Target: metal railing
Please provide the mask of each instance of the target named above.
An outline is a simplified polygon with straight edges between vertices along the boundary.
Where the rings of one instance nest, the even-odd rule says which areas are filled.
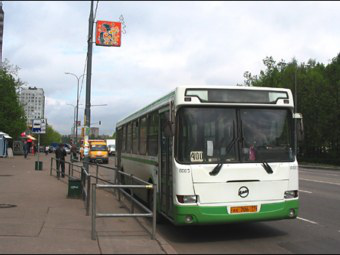
[[[74,176],[74,172],[75,172],[79,174],[79,177],[81,177],[81,170],[82,166],[77,165],[73,163],[65,161],[66,160],[57,159],[53,157],[51,158],[50,171],[50,176],[54,175],[53,174],[53,170],[56,171],[58,180],[60,179],[60,175],[62,174],[61,170],[61,166],[60,164],[59,169],[52,167],[54,166],[53,162],[57,163],[57,161],[58,161],[65,164],[65,176],[70,177],[76,177]],[[66,173],[66,165],[68,165],[68,173]],[[73,169],[76,168],[78,169]]]
[[[130,174],[123,172],[116,168],[100,165],[96,163],[90,163],[89,165],[96,167],[96,171],[95,177],[83,167],[73,163],[62,160],[58,161],[65,163],[65,169],[68,164],[68,174],[65,172],[65,176],[74,177],[74,173],[79,174],[82,188],[82,194],[86,211],[86,216],[89,216],[90,206],[92,206],[91,210],[92,214],[91,221],[91,236],[92,240],[96,240],[96,219],[99,218],[133,217],[147,217],[152,218],[152,228],[151,237],[154,241],[156,232],[156,216],[157,204],[156,206],[157,187],[155,184],[149,183]],[[97,197],[97,189],[114,189],[114,194],[118,193],[118,201],[121,201],[122,194],[126,197],[130,199],[131,204],[130,213],[120,214],[110,213],[112,214],[97,213],[97,208],[96,203]],[[153,198],[152,211],[134,197],[134,189],[144,189],[153,191],[152,196]],[[103,179],[99,177],[99,168],[110,170],[115,172],[115,177],[113,182]],[[58,180],[59,180],[61,171],[53,167],[53,162],[57,162],[57,159],[52,157],[51,162],[50,175],[53,176],[53,170],[56,171]],[[139,206],[146,213],[135,213],[135,205]],[[91,183],[91,178],[95,178],[95,183]],[[104,182],[106,184],[99,184],[98,181]],[[121,182],[126,182],[124,181],[131,183],[128,185]],[[125,190],[130,188],[130,194]],[[92,192],[90,191],[92,186]]]
[[[58,161],[65,164],[65,176],[70,178],[74,178],[76,177],[80,178],[82,190],[82,199],[83,199],[86,211],[86,216],[89,216],[90,206],[90,197],[91,179],[91,175],[86,171],[84,167],[64,160],[58,159],[52,157],[51,160],[50,173],[51,177],[53,174],[53,170],[55,170],[56,171],[58,180],[60,179],[60,175],[62,174],[61,169],[60,170],[61,166],[60,164],[59,169],[53,167],[53,162],[57,163],[57,161]],[[66,173],[66,165],[68,165],[68,173]],[[77,176],[75,176],[75,173],[77,173]]]
[[[81,178],[82,187],[83,199],[85,201],[86,215],[87,216],[89,216],[90,200],[91,179],[91,175],[88,173],[84,167],[82,167]]]
[[[98,184],[92,183],[92,202],[91,233],[92,240],[96,240],[96,218],[105,218],[128,217],[147,217],[152,218],[153,223],[152,224],[152,230],[151,237],[154,241],[156,232],[156,194],[157,190],[156,185],[147,183],[143,185],[112,185]],[[111,188],[117,189],[124,193],[125,195],[130,197],[132,201],[131,206],[130,213],[105,213],[107,214],[101,213],[97,213],[96,203],[97,189],[113,189]],[[153,190],[153,207],[152,211],[137,200],[133,196],[132,189],[142,189]],[[145,213],[135,213],[134,206],[134,202],[147,212]],[[131,188],[131,194],[129,194],[123,190],[125,188]]]

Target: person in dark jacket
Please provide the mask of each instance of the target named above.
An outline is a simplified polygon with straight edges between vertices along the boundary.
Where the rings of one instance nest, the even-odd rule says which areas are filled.
[[[56,157],[57,171],[57,175],[59,178],[60,174],[60,167],[61,165],[62,178],[66,177],[65,176],[65,158],[67,154],[63,144],[59,144],[59,145],[55,152]]]
[[[29,143],[28,145],[27,141],[24,141],[23,149],[24,153],[24,158],[26,159],[29,152]]]

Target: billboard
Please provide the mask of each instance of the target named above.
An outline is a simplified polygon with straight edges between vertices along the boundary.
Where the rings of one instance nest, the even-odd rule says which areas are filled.
[[[101,21],[97,21],[96,30],[96,45],[99,46],[111,46],[120,47],[121,45],[121,23],[119,22]]]

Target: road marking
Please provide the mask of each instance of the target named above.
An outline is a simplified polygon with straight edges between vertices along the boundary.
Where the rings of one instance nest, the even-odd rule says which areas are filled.
[[[297,219],[310,223],[315,225],[319,225],[317,224],[319,223],[309,220],[299,217],[297,217]]]
[[[318,183],[322,183],[334,185],[340,186],[340,183],[335,183],[323,181],[314,180],[308,179],[300,178],[300,180],[314,182]]]
[[[313,193],[309,191],[299,190],[299,192],[311,194]]]

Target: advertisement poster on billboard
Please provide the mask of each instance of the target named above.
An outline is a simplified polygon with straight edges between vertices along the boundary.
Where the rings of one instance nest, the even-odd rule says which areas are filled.
[[[120,47],[121,45],[121,24],[120,22],[102,21],[97,21],[96,30],[96,45],[99,46],[109,46]]]

